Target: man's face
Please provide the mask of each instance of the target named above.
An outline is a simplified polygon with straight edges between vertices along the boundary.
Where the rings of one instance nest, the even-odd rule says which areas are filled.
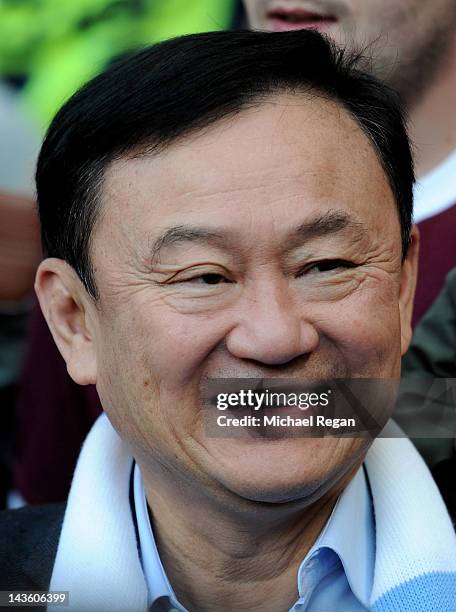
[[[249,26],[255,29],[274,31],[309,28],[318,29],[333,38],[338,44],[351,48],[363,49],[371,45],[366,53],[373,56],[372,68],[375,73],[399,91],[409,103],[414,104],[418,94],[434,76],[435,71],[440,65],[456,35],[456,3],[451,0],[244,0]]]
[[[94,377],[102,403],[117,430],[131,445],[138,460],[151,474],[160,471],[175,482],[202,483],[209,491],[230,491],[250,500],[281,501],[316,495],[342,476],[361,458],[367,444],[359,439],[227,439],[206,437],[200,387],[207,378],[242,377],[317,378],[346,377],[399,377],[401,354],[407,346],[409,309],[400,304],[403,287],[400,227],[394,198],[379,161],[366,136],[344,109],[318,96],[282,95],[171,146],[162,154],[114,162],[107,171],[102,193],[102,214],[94,230],[91,252],[100,299],[91,324],[96,366]]]

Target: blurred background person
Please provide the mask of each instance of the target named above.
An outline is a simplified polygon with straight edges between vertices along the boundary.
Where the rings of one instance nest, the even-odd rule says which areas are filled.
[[[33,198],[34,188],[33,181],[34,167],[40,143],[37,129],[18,107],[14,91],[4,83],[0,83],[0,308],[0,507],[4,506],[7,491],[9,487],[13,456],[12,440],[15,423],[15,408],[18,380],[26,344],[26,334],[36,267],[40,260],[40,240]]]
[[[403,376],[417,379],[416,387],[419,392],[420,385],[426,388],[433,378],[451,379],[448,388],[448,395],[443,395],[443,386],[438,386],[439,400],[450,404],[456,402],[456,395],[453,382],[456,378],[456,267],[447,276],[444,287],[433,304],[416,327],[410,347],[403,359],[402,367]],[[414,441],[423,456],[432,469],[433,474],[451,515],[456,518],[456,456],[454,439],[436,438],[430,439],[422,438]]]

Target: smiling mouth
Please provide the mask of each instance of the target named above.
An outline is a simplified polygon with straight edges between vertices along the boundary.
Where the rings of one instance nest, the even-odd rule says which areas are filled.
[[[275,32],[305,29],[312,29],[323,30],[336,23],[337,19],[331,15],[322,15],[307,10],[287,8],[283,7],[270,10],[267,14],[268,19],[270,23],[270,29]]]

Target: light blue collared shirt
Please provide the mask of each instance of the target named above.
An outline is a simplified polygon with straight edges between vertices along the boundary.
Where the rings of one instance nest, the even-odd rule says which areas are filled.
[[[330,611],[357,612],[369,610],[369,602],[372,589],[375,554],[375,529],[372,502],[364,469],[361,467],[340,496],[325,526],[314,544],[301,563],[297,575],[298,599],[288,612],[326,612]],[[169,598],[173,608],[182,612],[188,612],[178,601],[161,562],[155,541],[150,521],[141,473],[138,464],[134,466],[134,504],[138,528],[140,556],[149,594],[149,607],[161,597]]]

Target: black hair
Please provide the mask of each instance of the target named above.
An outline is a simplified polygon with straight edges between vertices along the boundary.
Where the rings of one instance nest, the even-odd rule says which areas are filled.
[[[340,49],[319,33],[309,30],[278,33],[255,32],[242,30],[189,35],[171,39],[143,49],[120,60],[84,86],[65,103],[50,125],[39,156],[36,177],[43,247],[47,256],[64,259],[75,269],[90,294],[96,299],[98,294],[90,258],[91,235],[99,209],[98,201],[106,166],[115,159],[140,151],[159,152],[179,138],[260,103],[263,98],[285,91],[317,93],[335,101],[348,110],[371,141],[383,167],[396,200],[401,228],[403,258],[408,249],[412,219],[414,173],[411,152],[402,109],[397,94],[373,77],[359,69],[359,57]]]

